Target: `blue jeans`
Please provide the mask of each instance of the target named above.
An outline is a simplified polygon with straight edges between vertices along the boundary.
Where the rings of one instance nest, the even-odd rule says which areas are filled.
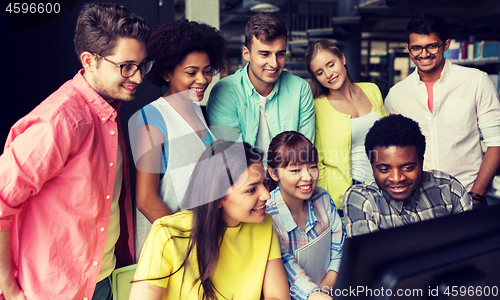
[[[112,298],[111,276],[108,276],[102,280],[97,283],[96,286],[94,293],[92,297],[92,300],[111,300]]]

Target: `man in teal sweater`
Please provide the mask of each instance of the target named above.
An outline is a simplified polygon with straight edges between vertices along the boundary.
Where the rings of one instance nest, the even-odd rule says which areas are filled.
[[[272,138],[281,132],[291,130],[300,132],[313,142],[315,129],[314,122],[314,103],[309,85],[306,81],[284,70],[287,40],[287,30],[283,21],[269,13],[260,13],[253,16],[248,22],[245,29],[245,45],[243,49],[243,58],[248,62],[246,66],[220,81],[213,87],[207,104],[208,122],[217,139],[237,141],[241,140],[259,148],[266,152]]]

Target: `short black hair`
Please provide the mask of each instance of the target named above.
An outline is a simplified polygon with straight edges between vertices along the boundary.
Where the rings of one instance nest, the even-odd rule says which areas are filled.
[[[444,43],[448,39],[449,35],[448,25],[444,17],[437,13],[422,13],[417,15],[411,19],[407,26],[407,43],[410,43],[409,37],[411,33],[430,35],[431,33],[435,33]]]
[[[386,148],[392,146],[404,147],[409,146],[415,146],[419,159],[423,160],[426,146],[425,138],[421,131],[418,123],[411,119],[398,114],[392,114],[375,122],[365,137],[365,150],[370,162],[373,162],[373,155],[372,155],[374,148],[379,146]]]
[[[182,62],[189,53],[196,52],[206,52],[210,58],[210,62],[213,74],[216,74],[224,70],[225,60],[227,49],[226,42],[221,32],[214,27],[207,24],[184,20],[168,21],[155,26],[152,30],[150,38],[147,45],[148,56],[155,62],[151,71],[147,76],[151,82],[157,86],[169,85],[162,76],[167,72],[173,72],[176,66]]]

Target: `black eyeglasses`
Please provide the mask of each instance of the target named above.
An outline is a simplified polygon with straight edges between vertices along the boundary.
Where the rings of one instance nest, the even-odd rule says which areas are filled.
[[[139,69],[140,71],[142,76],[143,76],[150,72],[152,68],[154,61],[152,60],[144,62],[138,65],[137,64],[129,63],[119,64],[112,61],[96,53],[91,53],[94,55],[99,58],[111,63],[119,67],[120,67],[120,72],[122,77],[126,78],[130,78],[136,74]]]
[[[420,55],[423,51],[424,48],[429,54],[436,54],[439,52],[439,48],[445,44],[443,42],[441,45],[437,44],[431,44],[421,47],[423,46],[416,45],[409,47],[409,50],[411,55],[416,56]]]

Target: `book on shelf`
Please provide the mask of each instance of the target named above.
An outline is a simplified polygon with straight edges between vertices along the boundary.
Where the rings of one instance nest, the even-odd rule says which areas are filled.
[[[500,41],[487,40],[472,42],[462,40],[458,40],[452,39],[450,43],[450,47],[445,53],[445,57],[451,60],[460,61],[475,61],[492,60],[496,60],[500,59]]]

